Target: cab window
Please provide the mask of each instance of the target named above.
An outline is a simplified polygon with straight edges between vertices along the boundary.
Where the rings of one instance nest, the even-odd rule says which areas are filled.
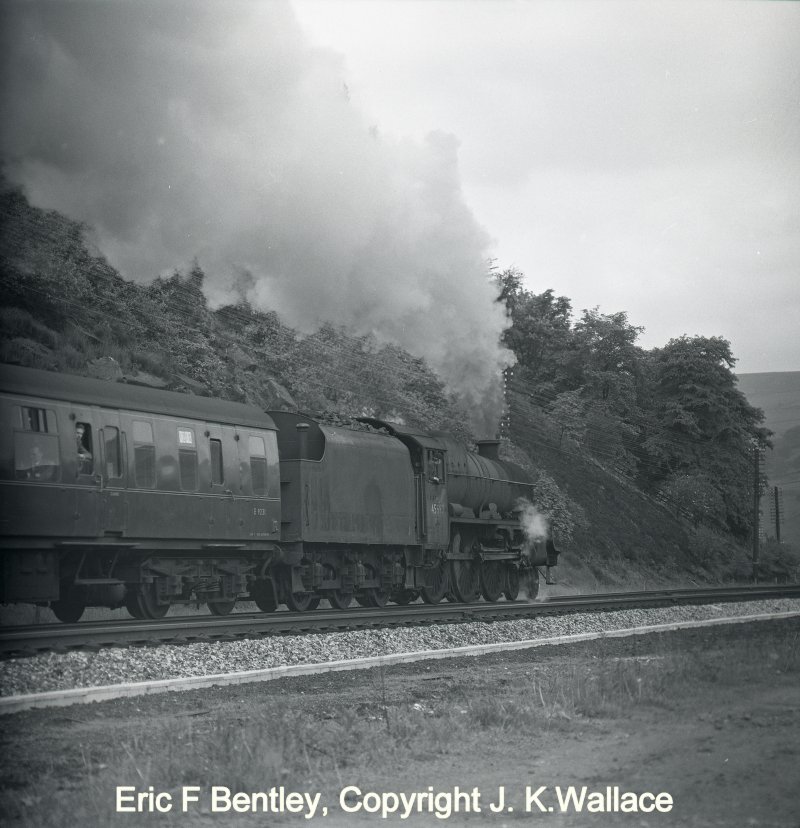
[[[429,449],[427,453],[428,478],[431,483],[439,484],[444,482],[444,471],[443,452]]]

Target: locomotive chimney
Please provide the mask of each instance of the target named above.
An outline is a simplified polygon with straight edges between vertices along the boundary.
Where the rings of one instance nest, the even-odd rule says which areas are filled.
[[[495,460],[499,460],[499,450],[500,440],[494,439],[477,440],[477,450],[479,455],[488,459]]]
[[[308,423],[299,423],[295,426],[298,433],[298,459],[302,460],[307,459],[307,436],[310,426]]]

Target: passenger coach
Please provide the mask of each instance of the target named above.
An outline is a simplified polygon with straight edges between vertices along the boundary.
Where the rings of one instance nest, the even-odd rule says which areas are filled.
[[[126,606],[135,617],[161,617],[173,601],[204,601],[215,615],[231,610],[238,595],[252,591],[258,598],[264,572],[280,558],[281,505],[279,464],[275,425],[269,416],[252,406],[10,366],[1,366],[0,422],[0,548],[2,552],[2,602],[48,603],[61,621],[76,621],[87,605]]]

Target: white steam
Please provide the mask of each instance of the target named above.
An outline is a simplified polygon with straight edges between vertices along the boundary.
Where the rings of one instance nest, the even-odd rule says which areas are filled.
[[[23,184],[33,204],[58,210],[93,227],[99,248],[126,277],[144,281],[197,260],[206,273],[208,298],[216,305],[239,298],[233,286],[247,286],[247,298],[260,308],[277,310],[286,321],[308,332],[325,320],[395,342],[427,360],[478,415],[483,433],[494,432],[502,399],[500,372],[509,355],[497,345],[506,318],[485,272],[489,239],[464,203],[457,164],[457,142],[453,136],[432,133],[422,145],[380,135],[349,102],[339,55],[310,46],[287,3],[134,1],[6,4],[0,13],[3,52],[0,145],[9,178]]]
[[[549,536],[550,528],[550,517],[548,514],[541,512],[532,504],[524,498],[520,498],[517,502],[517,507],[520,511],[520,522],[525,538],[528,543],[541,543],[545,542]]]

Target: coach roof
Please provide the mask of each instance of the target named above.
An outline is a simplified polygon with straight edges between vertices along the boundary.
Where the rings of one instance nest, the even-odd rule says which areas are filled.
[[[255,406],[212,398],[159,390],[133,384],[100,380],[9,365],[0,365],[0,391],[27,397],[87,405],[94,405],[153,414],[162,414],[189,419],[276,430],[274,420]]]

